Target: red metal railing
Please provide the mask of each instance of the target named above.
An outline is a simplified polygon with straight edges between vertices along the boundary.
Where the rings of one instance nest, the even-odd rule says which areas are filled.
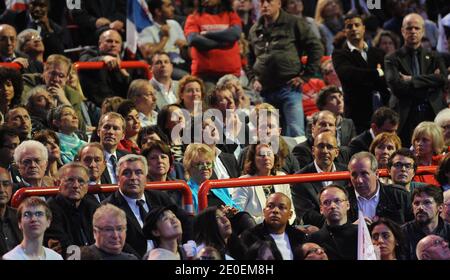
[[[143,69],[145,72],[145,74],[149,80],[152,78],[152,74],[147,63],[142,61],[122,61],[120,65],[121,68],[127,69],[132,68]],[[97,70],[106,68],[105,63],[103,62],[76,62],[75,61],[74,66],[77,70]]]
[[[19,70],[23,67],[18,63],[10,62],[9,63],[7,62],[1,62],[0,65],[0,67],[14,68],[14,69]]]
[[[199,212],[208,207],[207,195],[210,189],[217,188],[225,188],[248,187],[262,185],[287,184],[311,182],[322,181],[329,181],[350,180],[350,172],[346,171],[341,172],[321,173],[301,174],[281,176],[259,176],[248,178],[225,179],[221,180],[208,180],[202,183],[199,189],[198,196]],[[428,174],[433,174],[436,170],[437,166],[428,166],[424,167],[419,167],[415,175]],[[384,177],[389,176],[387,169],[379,169],[379,176]]]
[[[189,187],[186,182],[182,181],[168,181],[166,182],[152,182],[146,184],[145,189],[158,190],[178,190],[182,192],[184,208],[188,213],[192,215],[194,214],[192,193]],[[31,196],[52,196],[57,195],[59,191],[59,187],[31,187],[27,188],[22,188],[15,192],[11,200],[12,207],[17,208],[24,199]],[[116,191],[119,187],[116,185],[95,185],[89,187],[88,193],[96,194],[99,193],[110,193]]]

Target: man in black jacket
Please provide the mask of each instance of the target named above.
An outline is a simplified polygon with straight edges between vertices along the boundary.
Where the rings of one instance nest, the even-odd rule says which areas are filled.
[[[291,207],[291,201],[284,193],[272,193],[267,199],[266,205],[263,211],[264,213],[264,222],[243,232],[241,237],[246,246],[249,247],[259,240],[269,241],[274,243],[281,254],[284,260],[288,260],[299,259],[298,251],[297,249],[304,243],[306,238],[305,234],[289,224],[289,220],[293,213]]]
[[[377,171],[378,165],[375,156],[367,152],[361,152],[352,156],[348,166],[352,186],[348,187],[349,199],[350,204],[349,219],[352,222],[358,220],[358,209],[362,212],[365,218],[372,221],[376,220],[380,217],[389,218],[400,225],[412,219],[412,214],[410,202],[410,194],[404,187],[396,185],[385,185],[379,182]]]
[[[118,163],[118,178],[119,190],[114,193],[102,202],[103,204],[110,203],[125,211],[127,218],[127,230],[126,243],[132,247],[141,257],[153,246],[152,241],[145,238],[142,229],[145,217],[152,207],[175,205],[175,202],[171,199],[167,193],[161,191],[151,190],[145,190],[146,181],[148,170],[147,162],[144,157],[132,154],[130,154],[121,158]],[[187,242],[192,236],[192,220],[187,216],[186,212],[176,206],[177,211],[175,213],[182,223],[183,231],[183,241]]]
[[[325,223],[320,230],[314,233],[308,238],[308,242],[312,242],[316,243],[324,248],[330,260],[357,260],[357,243],[358,229],[357,225],[351,224],[347,217],[347,212],[350,207],[347,191],[343,188],[337,185],[330,185],[323,188],[319,194],[320,208],[320,212],[324,217],[326,222]]]
[[[58,172],[59,184],[60,188],[57,196],[49,200],[48,204],[53,214],[52,222],[45,234],[45,243],[50,247],[64,256],[66,256],[66,250],[70,245],[85,246],[90,245],[94,243],[92,219],[94,213],[97,208],[97,204],[85,197],[88,189],[88,184],[89,178],[87,168],[79,163],[75,162],[64,165]]]
[[[327,185],[334,184],[344,185],[345,181],[334,182],[332,181],[325,181],[323,182],[316,182],[298,183],[293,185],[292,192],[293,201],[297,217],[302,218],[304,224],[313,225],[318,227],[322,227],[325,218],[320,214],[320,207],[318,197],[320,190]],[[337,145],[337,141],[335,135],[331,132],[322,132],[315,138],[313,149],[314,161],[306,166],[296,174],[316,173],[342,171],[346,171],[347,167],[344,164],[334,163],[334,160],[339,153],[339,149]]]
[[[450,224],[444,221],[438,214],[442,211],[443,197],[442,189],[431,184],[426,186],[421,186],[414,189],[412,196],[412,206],[415,218],[414,220],[407,223],[402,226],[403,233],[406,239],[407,257],[413,260],[417,260],[416,247],[419,241],[426,236],[432,234],[437,235],[446,240],[450,240]]]
[[[10,200],[12,195],[12,183],[10,175],[7,169],[0,167],[0,237],[0,256],[6,253],[15,248],[22,240],[22,233],[18,227],[17,214],[16,210],[8,206]]]

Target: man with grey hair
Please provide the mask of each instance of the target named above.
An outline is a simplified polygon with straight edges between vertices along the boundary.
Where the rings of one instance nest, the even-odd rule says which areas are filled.
[[[444,198],[443,203],[443,208],[440,214],[440,217],[448,223],[450,223],[450,190],[446,190],[443,194]]]
[[[442,128],[443,132],[445,143],[446,146],[450,146],[450,108],[445,108],[439,112],[434,120],[434,121],[438,126]]]
[[[38,31],[34,29],[29,28],[20,32],[17,36],[16,53],[24,57],[27,57],[29,65],[26,71],[28,73],[42,73],[43,71],[44,53],[45,49],[43,41],[41,36]]]
[[[450,260],[450,252],[449,245],[448,241],[437,235],[432,234],[427,236],[426,236],[419,241],[416,248],[416,255],[418,260]]]
[[[362,211],[365,218],[369,223],[375,221],[380,217],[389,218],[399,224],[404,224],[412,219],[411,200],[410,193],[401,186],[395,185],[385,185],[378,180],[378,165],[375,156],[368,152],[360,152],[352,156],[348,165],[348,169],[350,173],[351,186],[347,190],[349,194],[350,209],[349,212],[349,220],[353,222],[358,219],[358,210]]]
[[[92,222],[95,241],[95,244],[81,249],[81,260],[138,260],[135,255],[124,252],[125,242],[127,234],[127,220],[126,213],[121,209],[111,204],[106,204],[99,207],[94,213]]]
[[[15,149],[14,154],[14,161],[18,167],[22,182],[18,183],[18,188],[27,187],[35,187],[54,186],[54,179],[45,175],[47,167],[48,161],[48,152],[46,147],[41,143],[37,141],[33,140],[28,140],[23,142]]]
[[[127,218],[127,234],[126,241],[141,257],[149,250],[153,248],[151,240],[146,240],[142,230],[146,215],[154,207],[177,205],[165,192],[154,190],[145,190],[146,181],[148,170],[147,160],[143,156],[132,154],[128,154],[119,159],[117,171],[119,190],[114,193],[102,202],[103,204],[110,203],[125,211]],[[192,222],[184,211],[176,206],[177,210],[175,214],[179,218],[183,225],[183,240],[187,241],[192,234]]]
[[[138,116],[142,127],[148,127],[146,126],[156,125],[157,121],[157,112],[154,110],[157,104],[156,92],[153,86],[145,79],[137,79],[132,81],[128,89],[127,98],[131,100],[134,104],[138,112]]]

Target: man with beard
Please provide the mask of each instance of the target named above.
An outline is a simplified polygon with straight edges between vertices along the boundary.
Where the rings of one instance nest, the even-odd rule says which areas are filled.
[[[413,260],[417,259],[416,252],[416,247],[420,240],[426,236],[433,234],[441,237],[446,240],[450,240],[450,224],[444,221],[438,214],[442,211],[443,197],[442,189],[431,184],[426,186],[417,187],[413,192],[412,197],[412,206],[415,218],[413,221],[409,222],[402,226],[403,233],[406,239],[406,245],[408,249],[407,256]]]
[[[291,207],[291,201],[287,195],[277,192],[270,195],[267,199],[265,207],[263,210],[264,214],[264,219],[263,223],[259,224],[254,227],[243,232],[241,236],[242,240],[248,248],[258,241],[261,240],[267,241],[275,243],[275,247],[279,250],[284,260],[300,259],[297,248],[306,241],[306,236],[305,234],[289,224],[289,220],[293,214]]]
[[[347,190],[337,185],[330,185],[323,188],[319,193],[318,198],[320,202],[320,213],[325,217],[325,222],[321,229],[313,234],[308,238],[308,242],[316,243],[326,250],[329,260],[357,260],[357,244],[358,226],[350,223],[350,222],[346,214],[350,207]]]
[[[349,215],[349,220],[353,222],[358,219],[358,210],[361,210],[366,220],[370,222],[375,221],[380,217],[389,218],[399,224],[404,224],[412,219],[410,200],[410,194],[403,187],[396,185],[388,185],[381,183],[378,179],[378,165],[375,156],[367,152],[361,152],[352,156],[348,166],[350,173],[351,186],[347,188],[349,195],[350,208]]]

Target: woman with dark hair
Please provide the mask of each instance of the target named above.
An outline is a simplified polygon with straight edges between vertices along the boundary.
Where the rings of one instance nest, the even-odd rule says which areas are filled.
[[[47,148],[48,152],[48,162],[47,169],[45,175],[53,178],[57,178],[57,174],[59,169],[63,164],[61,158],[61,154],[59,137],[54,131],[49,129],[45,129],[37,132],[34,134],[33,139],[40,142]]]
[[[162,108],[158,115],[157,121],[157,125],[163,132],[169,140],[167,143],[170,147],[176,161],[182,162],[184,153],[184,146],[182,141],[183,131],[185,130],[186,124],[185,117],[182,110],[181,106],[177,104],[170,104]],[[173,131],[173,137],[171,136]]]
[[[120,142],[118,149],[124,150],[136,154],[140,154],[140,149],[137,143],[138,134],[141,128],[141,123],[139,118],[139,114],[135,106],[134,101],[126,100],[121,103],[117,109],[117,113],[121,115],[125,120],[126,127],[125,130],[125,137]]]
[[[325,44],[325,55],[331,55],[334,48],[333,44],[333,40],[335,36],[340,31],[344,29],[344,20],[343,13],[340,1],[334,0],[319,0],[316,7],[315,16],[315,20],[318,25],[322,40]]]
[[[208,246],[213,247],[219,251],[222,256],[222,259],[231,260],[235,259],[237,260],[241,260],[245,259],[247,248],[238,236],[234,234],[232,225],[228,217],[222,209],[215,207],[209,207],[205,209],[194,218],[194,239],[198,246],[196,251],[200,251],[203,247]]]
[[[0,112],[5,115],[9,110],[19,104],[21,96],[23,89],[23,85],[22,76],[19,71],[12,68],[4,67],[0,67]]]
[[[238,43],[242,30],[240,17],[232,10],[231,0],[202,0],[196,12],[188,16],[186,21],[184,30],[189,44],[191,48],[192,63],[191,70],[192,75],[199,77],[208,83],[216,84],[219,78],[226,74],[233,74],[239,77],[241,74],[241,64],[240,51]]]
[[[264,220],[263,210],[266,204],[266,199],[271,193],[280,192],[288,196],[292,200],[290,184],[277,184],[279,185],[274,185],[247,187],[236,188],[232,194],[233,199],[237,205],[252,216],[257,224],[262,223]],[[239,178],[248,178],[256,176],[281,176],[286,175],[284,172],[280,171],[283,164],[283,160],[273,150],[270,144],[259,143],[250,145],[246,157],[244,168],[244,175]],[[294,211],[289,223],[294,223],[296,216]]]
[[[450,153],[447,153],[445,157],[441,162],[438,167],[435,175],[435,179],[439,182],[444,192],[450,189]]]
[[[380,260],[400,260],[405,259],[405,254],[404,256],[405,248],[404,239],[403,234],[399,225],[398,225],[390,219],[381,217],[379,220],[371,224],[369,230],[371,234],[373,244],[379,248],[380,252]]]
[[[373,46],[380,49],[384,51],[386,55],[388,55],[396,51],[400,46],[400,40],[398,36],[394,33],[390,31],[386,30],[381,30],[383,31],[378,32],[374,39],[373,40]]]
[[[148,145],[157,141],[161,141],[166,144],[168,144],[169,140],[160,127],[156,125],[151,125],[153,126],[142,127],[140,131],[139,132],[137,139],[137,143],[141,149],[145,149]]]
[[[259,240],[249,247],[246,256],[246,260],[283,260],[282,256],[280,252],[277,248],[274,242],[272,242],[265,240]]]

